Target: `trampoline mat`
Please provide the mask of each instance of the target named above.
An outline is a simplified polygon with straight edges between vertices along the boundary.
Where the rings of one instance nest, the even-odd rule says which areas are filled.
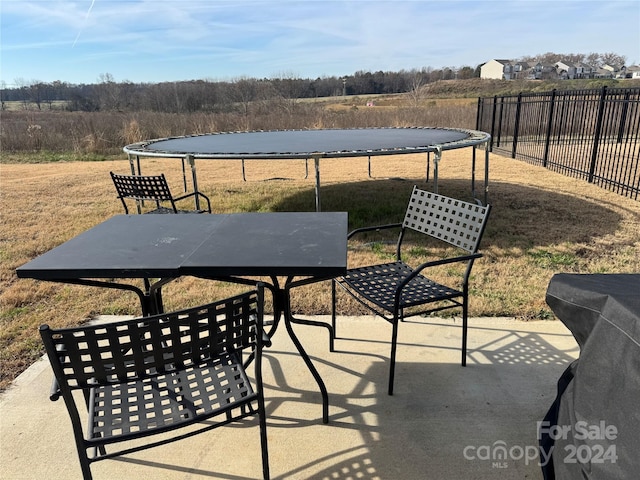
[[[455,148],[474,145],[487,140],[487,135],[481,132],[454,129],[413,127],[415,128],[378,128],[303,130],[289,130],[216,133],[163,139],[128,146],[127,150],[140,153],[189,154],[210,158],[251,157],[260,158],[330,156],[354,156],[360,154],[371,155],[389,153],[400,153],[432,151],[438,146],[455,145]]]

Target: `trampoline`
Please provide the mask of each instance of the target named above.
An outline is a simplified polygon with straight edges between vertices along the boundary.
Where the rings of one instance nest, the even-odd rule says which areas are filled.
[[[233,159],[242,160],[244,177],[244,160],[255,159],[313,159],[315,168],[315,191],[316,211],[321,211],[320,194],[320,160],[324,158],[366,157],[404,154],[427,153],[427,180],[429,175],[430,153],[434,153],[434,190],[437,191],[438,169],[443,151],[469,147],[473,147],[471,188],[473,197],[481,204],[475,193],[475,178],[476,146],[485,144],[484,204],[487,204],[488,186],[488,143],[491,135],[480,131],[448,128],[416,127],[400,127],[396,128],[372,128],[256,131],[214,133],[155,139],[127,145],[123,150],[128,154],[133,174],[140,173],[140,157],[182,158],[183,164],[183,173],[186,189],[186,178],[185,163],[190,166],[194,191],[198,191],[196,160],[228,160]]]

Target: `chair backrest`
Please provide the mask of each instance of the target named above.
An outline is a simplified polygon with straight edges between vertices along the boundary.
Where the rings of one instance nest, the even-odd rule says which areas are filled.
[[[213,303],[175,312],[105,324],[52,330],[47,324],[40,327],[40,332],[63,397],[68,401],[72,390],[145,379],[196,366],[226,354],[241,355],[243,350],[248,349],[252,352],[261,347],[262,323],[263,286],[255,290]]]
[[[125,199],[132,199],[138,201],[150,200],[155,202],[157,207],[160,208],[160,202],[170,202],[173,210],[176,211],[176,209],[173,198],[164,174],[151,176],[133,175],[122,175],[111,172],[110,173],[118,195],[122,202],[126,212],[128,213],[128,208]]]
[[[491,207],[466,202],[419,189],[414,186],[403,223],[403,227],[427,234],[471,253],[477,253]]]

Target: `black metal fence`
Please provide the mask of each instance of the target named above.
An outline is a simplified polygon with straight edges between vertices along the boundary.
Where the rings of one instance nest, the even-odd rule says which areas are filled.
[[[510,96],[478,98],[477,129],[491,134],[490,151],[545,167],[563,174],[579,178],[637,200],[640,192],[640,88],[604,88],[598,89],[567,91],[558,91]]]

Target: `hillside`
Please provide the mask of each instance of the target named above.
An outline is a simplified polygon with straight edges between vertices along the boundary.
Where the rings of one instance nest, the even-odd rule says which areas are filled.
[[[485,97],[499,95],[516,95],[520,93],[526,93],[543,92],[553,90],[571,90],[600,88],[604,86],[616,88],[640,87],[640,79],[627,79],[623,80],[607,79],[567,80],[490,80],[477,78],[466,80],[444,80],[425,85],[426,96],[434,98]]]

